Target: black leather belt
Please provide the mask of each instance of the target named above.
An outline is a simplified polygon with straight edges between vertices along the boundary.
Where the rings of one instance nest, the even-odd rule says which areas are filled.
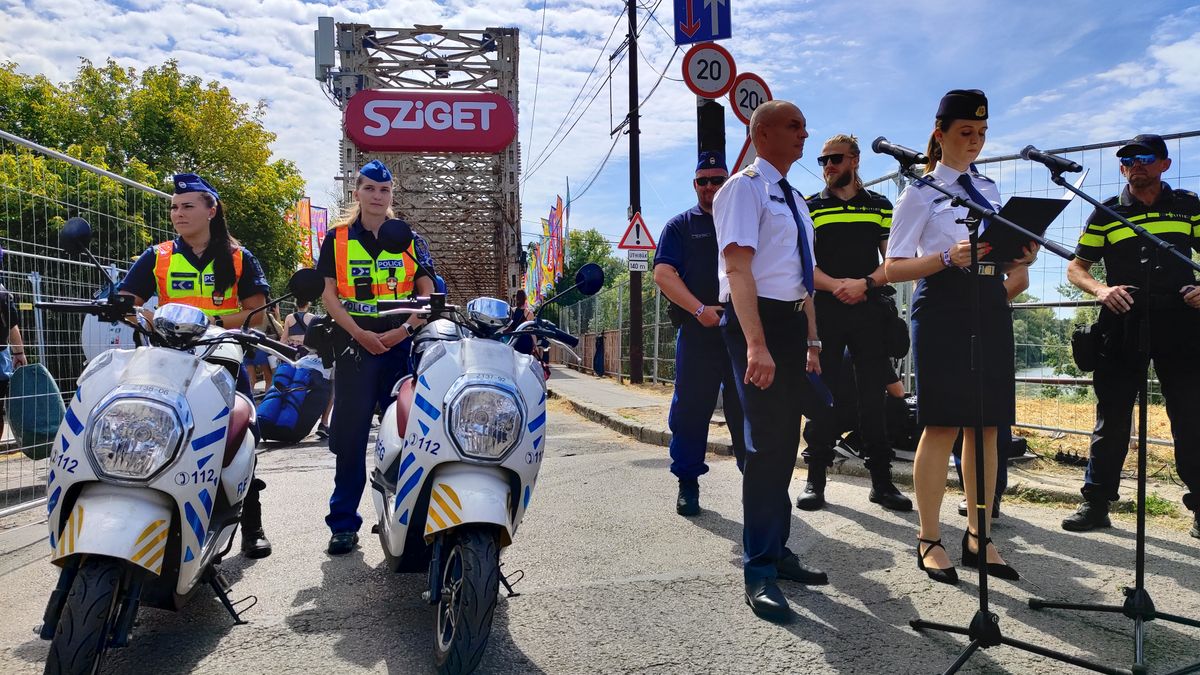
[[[790,301],[784,301],[761,297],[758,300],[759,308],[779,313],[790,312],[798,313],[802,312],[806,299]]]

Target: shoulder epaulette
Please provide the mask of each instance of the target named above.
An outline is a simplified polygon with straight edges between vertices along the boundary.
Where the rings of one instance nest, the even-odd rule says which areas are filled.
[[[752,166],[743,169],[742,174],[751,178],[756,177],[759,175],[756,169]]]
[[[995,184],[995,181],[991,179],[987,176],[983,174],[976,171],[972,171],[971,174],[972,178],[976,178],[983,181]]]
[[[1188,190],[1180,189],[1174,189],[1174,194],[1194,199],[1200,199],[1196,193]]]
[[[1105,206],[1117,206],[1120,202],[1120,196],[1118,195],[1112,197],[1108,199],[1103,202]]]

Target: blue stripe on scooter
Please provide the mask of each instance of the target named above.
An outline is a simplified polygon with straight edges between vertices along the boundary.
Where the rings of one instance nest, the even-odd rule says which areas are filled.
[[[204,538],[204,527],[202,522],[191,502],[185,502],[185,518],[187,522],[192,529],[198,542],[203,542]]]
[[[212,432],[194,440],[192,444],[193,451],[198,451],[221,440],[225,436],[226,429],[221,427]]]
[[[77,417],[72,407],[68,407],[65,414],[65,421],[72,432],[76,435],[80,434],[84,430],[84,426]]]
[[[194,559],[194,555],[192,550],[190,546],[187,546],[184,558],[184,562],[189,562]]]
[[[529,432],[533,432],[545,424],[546,418],[545,412],[542,412],[541,414],[529,423],[528,428]]]
[[[440,415],[440,411],[422,396],[417,394],[414,402],[417,407],[428,415],[434,420],[438,419]]]
[[[423,375],[418,378],[419,383],[427,389],[432,389]]]
[[[420,420],[418,420],[419,427],[421,428],[423,435],[428,435],[430,431],[430,427]]]
[[[412,465],[415,460],[415,453],[411,453],[403,458],[402,462],[397,474],[397,480],[404,476],[408,468]]]
[[[546,394],[547,393],[543,392],[540,399],[538,403],[540,405],[545,402],[546,398]]]
[[[523,508],[527,508],[531,498],[531,486],[527,485],[524,492],[524,500]]]
[[[538,449],[544,437],[540,436],[533,441],[533,446],[535,450]]]
[[[213,419],[213,422],[229,414],[230,411],[228,407],[224,407]]]
[[[417,471],[409,478],[401,488],[397,497],[397,504],[399,504],[418,484],[424,472],[424,467],[419,467]]]
[[[48,500],[47,509],[47,513],[49,514],[53,512],[57,505],[61,496],[62,490],[61,486],[58,486],[52,493]]]
[[[405,510],[401,515],[399,519],[399,523],[403,525],[408,525],[409,515],[409,511]]]
[[[202,469],[211,459],[215,455],[211,454],[197,461],[197,469]]]
[[[208,490],[209,489],[205,489],[200,492],[198,496],[206,512],[206,516],[211,516],[213,503]]]

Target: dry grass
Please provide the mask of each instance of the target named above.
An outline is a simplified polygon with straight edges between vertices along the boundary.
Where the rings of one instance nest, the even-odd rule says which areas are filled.
[[[1023,423],[1091,431],[1094,425],[1094,404],[1087,402],[1076,402],[1052,398],[1017,398],[1017,419]],[[1056,451],[1071,452],[1086,457],[1090,440],[1088,436],[1073,434],[1060,435],[1038,430],[1018,429],[1017,434],[1028,437],[1038,454],[1051,458]],[[1150,438],[1172,439],[1169,420],[1163,405],[1151,405],[1148,410],[1148,432]],[[1174,469],[1174,452],[1172,447],[1151,444],[1148,448],[1148,459],[1152,469],[1165,463]],[[1131,470],[1136,467],[1136,453],[1130,452],[1126,461],[1126,468]]]

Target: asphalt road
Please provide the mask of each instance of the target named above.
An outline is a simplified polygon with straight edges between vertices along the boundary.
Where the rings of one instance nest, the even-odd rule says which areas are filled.
[[[934,584],[914,568],[915,514],[893,514],[867,502],[867,483],[839,476],[827,490],[831,506],[818,514],[795,513],[790,546],[805,560],[829,571],[832,585],[811,589],[784,581],[783,588],[798,613],[788,626],[758,620],[744,603],[741,579],[739,476],[732,461],[719,458],[701,482],[703,514],[689,521],[673,513],[674,486],[664,448],[639,444],[558,408],[551,415],[547,457],[528,517],[505,556],[505,571],[524,570],[519,597],[500,600],[482,672],[501,673],[927,673],[945,670],[965,645],[961,636],[913,632],[907,621],[919,617],[965,626],[978,606],[974,576],[957,588]],[[431,670],[433,612],[420,598],[424,576],[388,574],[376,539],[364,528],[361,550],[336,560],[323,552],[328,536],[323,520],[334,460],[322,447],[276,449],[261,456],[266,518],[275,550],[271,557],[254,563],[233,555],[223,566],[238,598],[253,593],[260,601],[247,615],[250,625],[234,626],[215,600],[201,598],[177,614],[144,609],[131,646],[114,653],[104,671],[136,673],[425,673]],[[1119,615],[1028,610],[1026,600],[1034,595],[1094,602],[1120,602],[1122,586],[1132,582],[1133,536],[1131,525],[1084,536],[1063,533],[1056,524],[1066,512],[1053,508],[1007,505],[994,535],[1025,580],[992,582],[992,602],[1005,635],[1125,668],[1132,660],[1132,622]],[[32,634],[55,578],[44,543],[28,533],[29,545],[0,554],[0,673],[40,673],[48,647]],[[1200,543],[1177,531],[1151,529],[1148,585],[1160,611],[1200,615]],[[1148,626],[1151,671],[1165,673],[1200,659],[1200,630],[1157,621]],[[976,654],[961,673],[1085,672],[1003,645]],[[947,546],[957,559],[962,519],[954,512],[957,496],[949,496],[943,513]],[[362,510],[369,523],[374,518],[368,496]]]

